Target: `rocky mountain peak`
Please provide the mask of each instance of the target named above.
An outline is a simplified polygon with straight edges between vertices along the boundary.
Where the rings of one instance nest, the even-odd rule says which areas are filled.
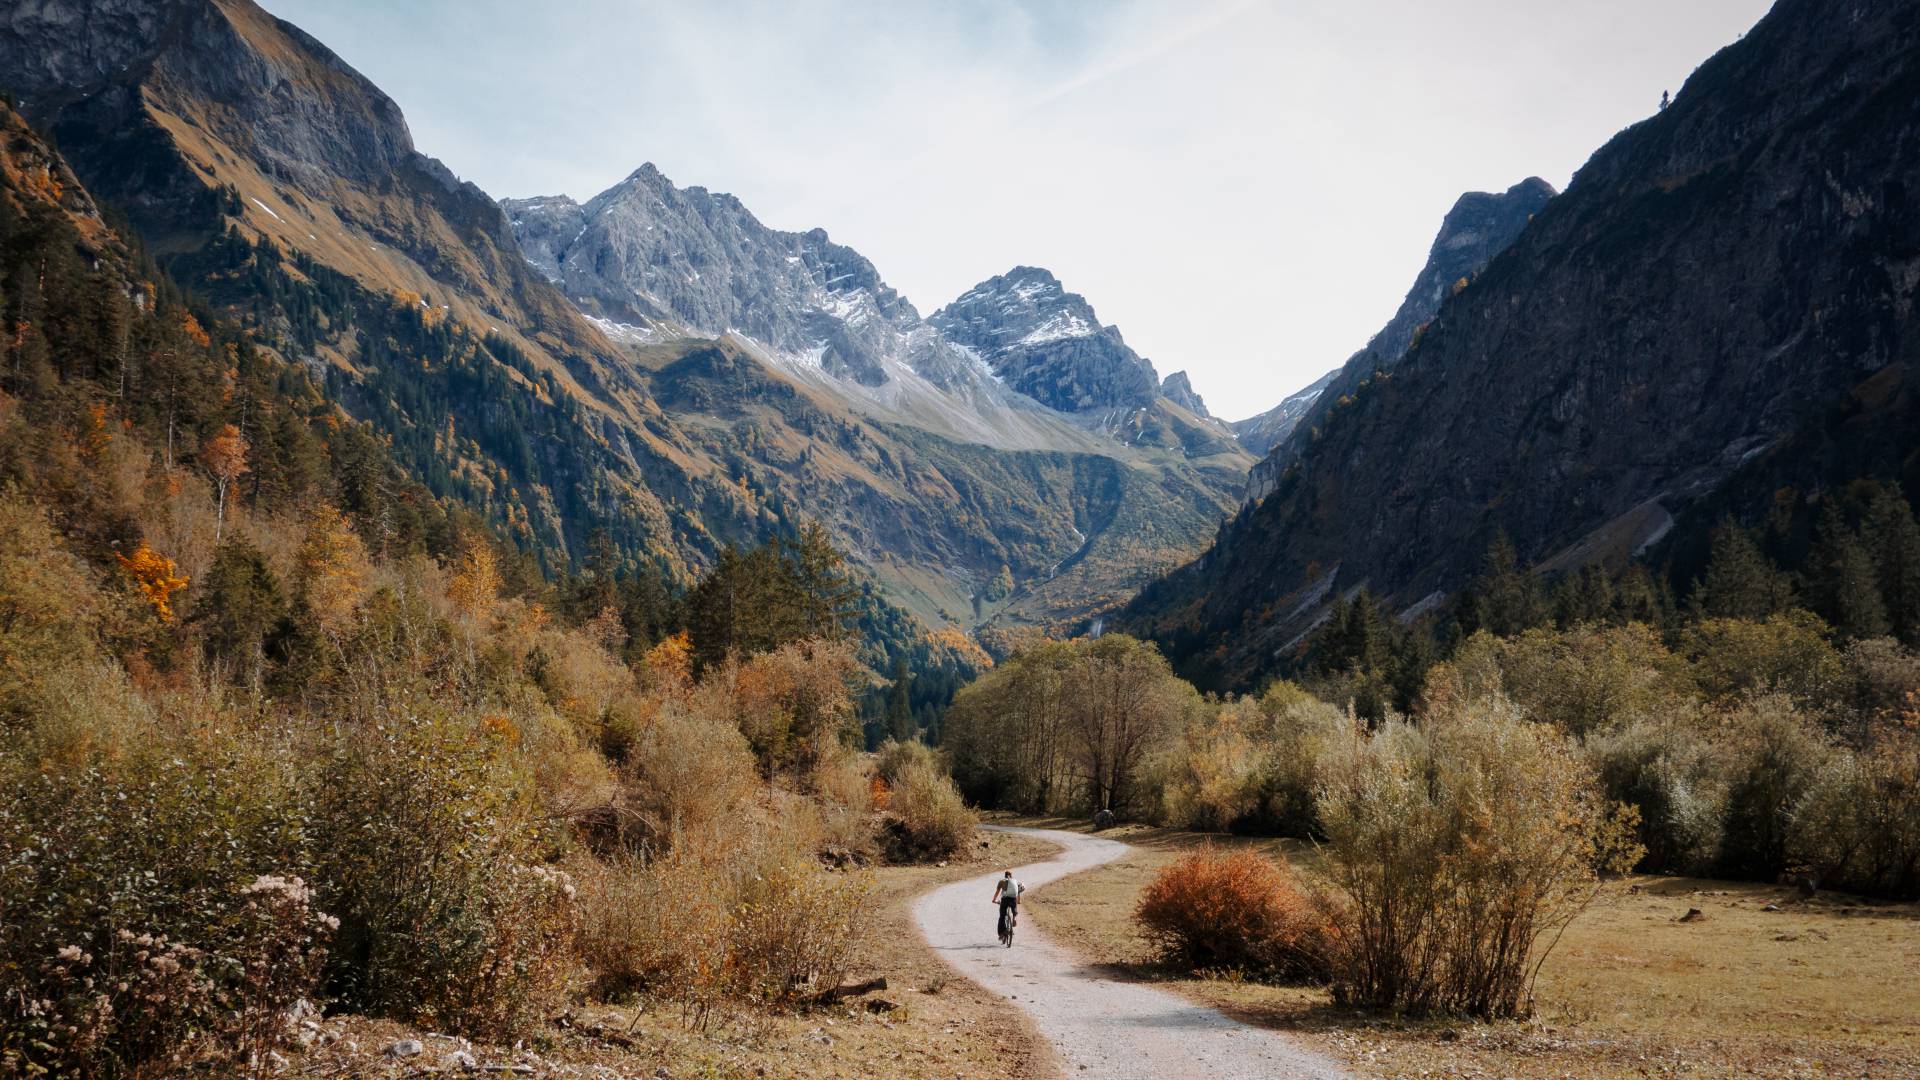
[[[913,375],[943,387],[986,378],[981,368],[928,330],[911,304],[884,281],[873,264],[854,249],[834,242],[824,228],[797,232],[769,229],[735,196],[698,186],[679,187],[650,162],[581,206],[563,196],[502,201],[527,258],[613,334],[635,341],[685,335],[742,337],[791,370],[818,373],[873,389]]]
[[[1159,395],[1160,382],[1151,364],[1127,346],[1116,327],[1102,326],[1092,306],[1081,295],[1067,291],[1053,273],[1038,267],[1020,266],[978,284],[928,319],[949,339],[982,359],[1005,383],[1046,405],[1070,413],[1088,413],[1146,406]]]
[[[1161,384],[1161,395],[1201,417],[1209,416],[1202,398],[1193,390],[1187,371],[1181,370],[1168,375]]]

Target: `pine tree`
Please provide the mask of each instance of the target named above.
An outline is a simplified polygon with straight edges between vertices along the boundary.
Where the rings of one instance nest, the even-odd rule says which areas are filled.
[[[1615,610],[1620,621],[1658,626],[1666,622],[1672,607],[1670,594],[1661,582],[1656,582],[1643,564],[1635,563],[1628,568],[1615,586]]]
[[[1361,587],[1346,608],[1346,624],[1342,638],[1349,652],[1346,659],[1348,668],[1367,674],[1378,672],[1386,666],[1391,642],[1387,621],[1367,588]]]
[[[796,535],[781,542],[781,552],[792,588],[792,597],[801,637],[840,638],[847,635],[849,622],[854,615],[859,592],[843,571],[844,558],[834,547],[826,531],[818,522],[808,521]]]
[[[910,696],[911,677],[905,657],[897,657],[894,662],[892,674],[892,684],[889,690],[887,709],[887,724],[890,735],[895,741],[906,742],[914,737],[916,725],[912,711]]]
[[[1583,624],[1608,622],[1616,616],[1616,599],[1614,587],[1603,566],[1587,565],[1572,574],[1562,577],[1555,591],[1554,605],[1556,622],[1564,629]]]
[[[1886,634],[1890,627],[1881,594],[1879,578],[1873,558],[1855,530],[1849,527],[1838,507],[1830,504],[1818,527],[1811,563],[1815,594],[1822,615],[1845,637],[1870,638]]]
[[[278,628],[286,609],[281,588],[263,553],[248,540],[235,538],[220,545],[202,581],[191,620],[204,626],[204,646],[210,658],[242,665],[259,665],[264,641]]]
[[[1515,548],[1504,534],[1499,534],[1489,545],[1481,575],[1467,588],[1460,615],[1463,630],[1468,633],[1482,629],[1505,638],[1548,621],[1549,608],[1538,576],[1520,566]]]
[[[1864,538],[1875,561],[1887,618],[1893,633],[1908,645],[1920,645],[1920,523],[1916,523],[1912,508],[1896,486],[1879,486],[1870,502],[1863,530]]]
[[[1714,531],[1707,570],[1695,586],[1692,599],[1695,612],[1701,617],[1759,620],[1789,608],[1793,604],[1791,588],[1786,579],[1754,541],[1751,534],[1728,518]]]

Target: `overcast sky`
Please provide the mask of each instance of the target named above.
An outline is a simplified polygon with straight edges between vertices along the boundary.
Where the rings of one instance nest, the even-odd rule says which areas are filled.
[[[1463,190],[1501,190],[1531,174],[1560,186],[1615,131],[1647,115],[1709,54],[1740,37],[1768,8],[1767,0],[1632,0],[1571,4],[1516,0],[1058,0],[835,2],[824,0],[521,0],[263,0],[268,8],[321,39],[400,102],[419,147],[496,196],[566,193],[583,201],[650,160],[678,184],[733,192],[770,227],[821,228],[865,254],[925,315],[981,280],[1022,263],[1049,267],[1165,374],[1184,367],[1214,413],[1236,419],[1265,409],[1347,357],[1390,317],[1421,265],[1440,218]]]

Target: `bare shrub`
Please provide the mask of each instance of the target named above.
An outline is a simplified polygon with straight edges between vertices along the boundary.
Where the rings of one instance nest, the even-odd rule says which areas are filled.
[[[1532,1009],[1534,977],[1554,938],[1594,895],[1597,866],[1630,866],[1640,853],[1621,841],[1573,744],[1553,727],[1527,722],[1505,699],[1491,695],[1472,702],[1436,701],[1425,726],[1390,721],[1370,737],[1359,733],[1330,762],[1319,800],[1334,880],[1347,902],[1334,990],[1341,1000],[1420,1013],[1458,1013],[1486,1017],[1526,1015]]]
[[[1253,811],[1260,802],[1259,782],[1264,759],[1273,748],[1256,746],[1252,737],[1263,719],[1256,703],[1244,699],[1195,712],[1171,748],[1157,762],[1163,821],[1178,827],[1223,831]]]
[[[738,883],[729,931],[729,981],[735,994],[752,999],[786,1002],[809,992],[838,986],[849,965],[860,909],[870,888],[867,879],[827,873],[813,860],[792,854],[759,866],[758,872]]]
[[[918,764],[943,772],[947,771],[947,765],[941,752],[917,740],[900,741],[889,738],[876,751],[873,770],[889,786],[895,784],[904,770],[911,765]]]
[[[750,799],[756,779],[752,754],[728,711],[702,699],[685,705],[676,700],[631,699],[616,703],[614,712],[631,731],[620,772],[623,784],[622,805],[633,815],[638,829],[629,839],[656,847],[671,846],[681,834],[704,832],[718,823],[737,818]]]
[[[867,758],[863,755],[844,750],[817,764],[812,777],[817,797],[812,802],[819,819],[820,842],[824,851],[864,858],[874,853],[876,836],[875,809],[876,775],[870,771]]]
[[[784,827],[756,829],[745,835],[688,837],[671,851],[645,864],[633,857],[578,861],[572,868],[579,882],[582,912],[581,949],[593,975],[595,991],[605,996],[645,993],[676,1004],[689,1024],[703,1027],[717,1007],[728,1002],[788,1003],[839,983],[852,956],[871,882],[865,876],[827,872],[811,856],[807,839],[790,835]]]
[[[947,858],[959,852],[971,839],[978,824],[978,815],[966,806],[951,777],[927,764],[916,761],[904,767],[889,791],[889,855],[903,861]]]
[[[1133,915],[1166,962],[1191,970],[1230,970],[1261,977],[1322,980],[1329,976],[1337,934],[1328,903],[1304,891],[1287,866],[1252,851],[1226,852],[1207,846],[1169,865],[1148,885]]]

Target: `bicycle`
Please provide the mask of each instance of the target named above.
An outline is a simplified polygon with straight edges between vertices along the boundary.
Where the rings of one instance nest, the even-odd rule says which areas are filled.
[[[1011,948],[1013,943],[1015,930],[1015,907],[1001,903],[998,924],[998,934],[999,940],[1003,947]]]

